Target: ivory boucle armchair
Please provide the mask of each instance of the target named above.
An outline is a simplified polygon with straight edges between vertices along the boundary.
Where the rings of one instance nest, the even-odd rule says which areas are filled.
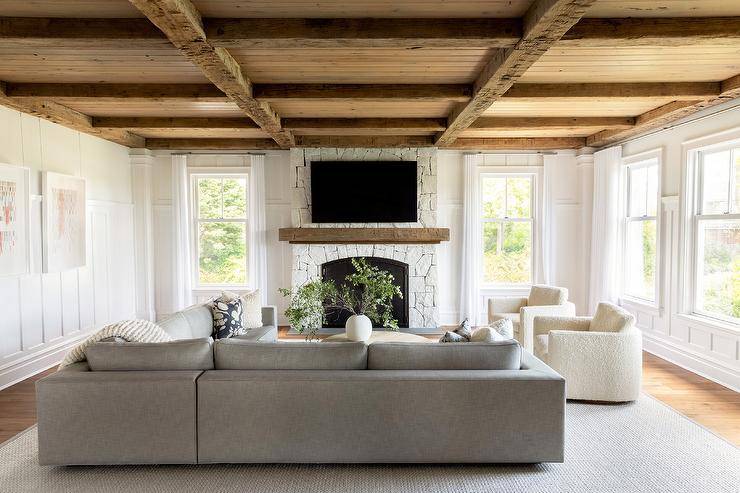
[[[566,395],[568,399],[622,402],[637,400],[640,392],[642,369],[642,339],[640,331],[634,325],[634,316],[622,308],[610,303],[600,303],[594,317],[563,317],[539,316],[534,318],[534,354],[566,379]]]
[[[529,297],[493,297],[488,299],[488,316],[490,324],[502,319],[508,319],[512,321],[514,332],[514,338],[529,352],[533,352],[533,321],[535,316],[575,316],[575,305],[568,301],[568,292],[566,288],[542,285],[532,285]]]

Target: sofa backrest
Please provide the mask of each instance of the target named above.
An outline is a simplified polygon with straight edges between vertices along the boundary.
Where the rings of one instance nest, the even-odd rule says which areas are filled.
[[[279,342],[273,343],[257,342],[234,339],[219,339],[214,346],[214,361],[216,370],[363,370],[367,368],[367,347],[364,343],[324,342],[320,343],[310,342]]]
[[[634,325],[635,319],[631,313],[618,306],[611,303],[601,302],[598,306],[590,325],[590,331],[603,332],[622,332],[630,329]]]
[[[90,345],[85,351],[88,364],[91,371],[138,371],[205,370],[214,369],[213,352],[213,341],[209,338],[194,339],[155,343],[117,342],[101,342]]]
[[[206,338],[211,336],[213,332],[213,318],[211,310],[209,306],[205,304],[197,304],[175,313],[157,324],[172,337],[176,339]]]
[[[528,306],[547,306],[562,305],[566,303],[568,299],[568,292],[567,288],[543,285],[533,285],[530,290],[528,301]]]
[[[514,340],[485,343],[458,343],[432,344],[379,342],[370,345],[368,351],[368,369],[373,370],[518,370],[521,366],[521,348],[518,342]]]

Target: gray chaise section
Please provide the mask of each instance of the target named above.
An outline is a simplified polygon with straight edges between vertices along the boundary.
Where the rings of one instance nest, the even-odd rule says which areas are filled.
[[[39,464],[45,465],[148,464],[197,464],[196,415],[196,381],[202,371],[88,371],[87,363],[78,363],[41,380],[36,383],[39,445]]]
[[[563,462],[565,382],[560,376],[530,354],[524,353],[522,370],[422,370],[306,371],[274,370],[270,371],[220,370],[204,373],[198,380],[198,453],[200,463],[269,463],[273,462],[344,463]]]
[[[157,322],[167,333],[175,339],[209,338],[213,332],[213,320],[211,310],[206,304],[197,304],[177,312],[162,320]],[[266,306],[262,309],[262,327],[247,330],[247,334],[237,337],[241,339],[264,342],[276,342],[278,337],[277,324],[277,308],[273,306]]]

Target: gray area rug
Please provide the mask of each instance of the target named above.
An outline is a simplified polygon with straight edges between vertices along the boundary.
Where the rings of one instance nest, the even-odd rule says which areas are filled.
[[[256,465],[73,467],[40,467],[36,461],[36,427],[32,428],[0,447],[0,492],[268,492],[272,493],[295,492],[361,493],[402,492],[566,492],[570,493],[641,492],[675,492],[738,493],[740,489],[740,450],[650,397],[644,395],[638,403],[617,405],[568,403],[567,411],[566,463],[562,464],[518,465]]]

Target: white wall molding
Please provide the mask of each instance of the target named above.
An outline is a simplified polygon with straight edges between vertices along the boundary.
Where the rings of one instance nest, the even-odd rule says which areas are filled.
[[[132,170],[132,190],[134,206],[134,231],[136,270],[136,313],[138,318],[149,320],[156,320],[154,281],[154,269],[153,196],[153,168],[154,158],[150,151],[143,149],[131,149],[130,154],[130,159]]]

